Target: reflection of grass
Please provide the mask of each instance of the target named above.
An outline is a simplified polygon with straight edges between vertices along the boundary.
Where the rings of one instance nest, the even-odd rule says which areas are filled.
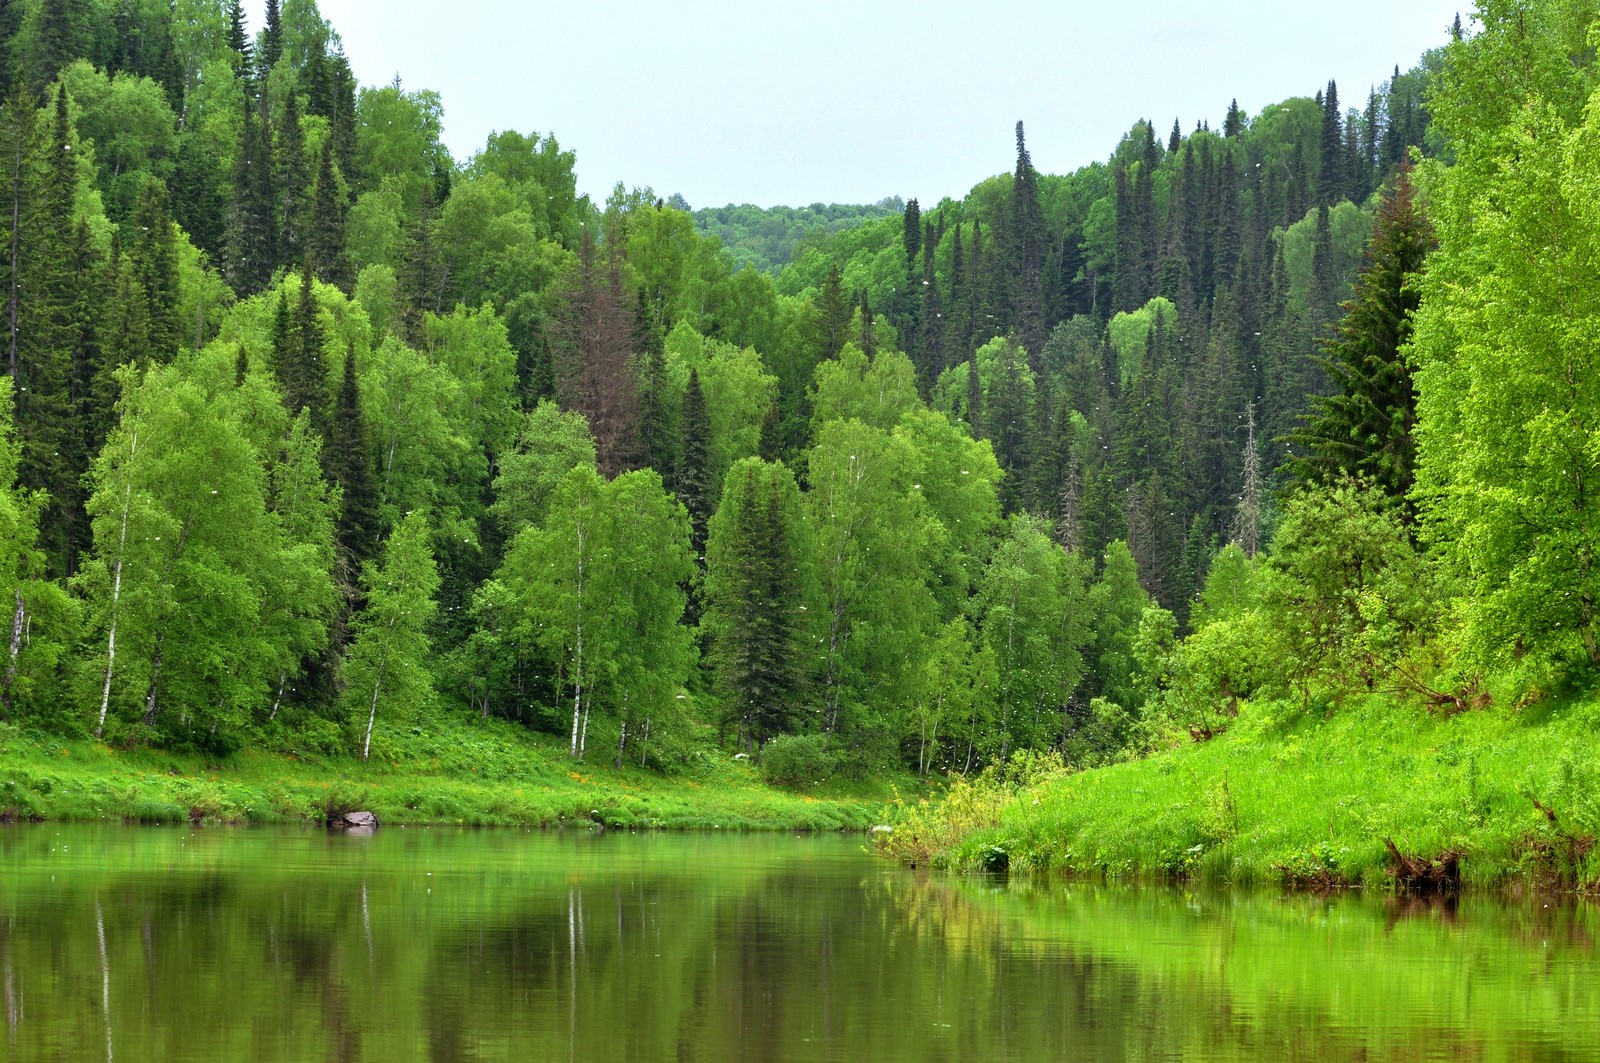
[[[908,923],[943,942],[990,955],[994,941],[1043,961],[1068,949],[1088,969],[1133,971],[1165,1016],[1184,1016],[1192,1035],[1171,1058],[1235,1058],[1218,1047],[1239,1039],[1243,1058],[1287,1058],[1272,1038],[1313,1037],[1323,1045],[1316,1058],[1419,1059],[1589,1059],[1595,1056],[1594,1030],[1600,1027],[1600,994],[1592,991],[1600,910],[1589,904],[1502,903],[1482,896],[1454,902],[1338,894],[1323,897],[1244,890],[1171,889],[1016,879],[1001,889],[988,880],[907,877],[887,880]]]
[[[413,728],[366,765],[350,757],[241,752],[219,766],[196,757],[151,750],[116,752],[89,741],[66,741],[0,724],[0,817],[69,820],[117,819],[149,823],[201,820],[232,822],[321,821],[330,809],[358,803],[387,822],[538,826],[564,823],[626,827],[757,829],[859,829],[868,825],[890,791],[881,783],[831,783],[808,796],[765,786],[754,769],[710,751],[697,756],[673,776],[635,767],[612,770],[608,758],[572,765],[561,742],[497,721],[437,724],[435,729]]]
[[[1468,885],[1501,886],[1524,880],[1595,888],[1600,879],[1598,850],[1570,842],[1600,832],[1600,703],[1566,706],[1535,718],[1496,708],[1442,719],[1376,697],[1337,710],[1332,717],[1277,717],[1278,706],[1253,705],[1224,736],[1137,761],[1065,776],[1008,801],[990,824],[955,832],[932,858],[949,866],[979,868],[998,847],[1015,867],[1112,877],[1171,877],[1240,883],[1377,884],[1385,882],[1387,836],[1404,852],[1428,855],[1456,847],[1466,852],[1461,871]],[[1534,798],[1557,811],[1555,824],[1535,809]]]

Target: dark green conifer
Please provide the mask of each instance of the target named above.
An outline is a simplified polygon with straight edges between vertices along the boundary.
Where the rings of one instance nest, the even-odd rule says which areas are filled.
[[[711,605],[715,635],[711,654],[724,704],[723,727],[737,732],[741,746],[758,749],[769,739],[799,729],[804,683],[804,643],[798,621],[803,602],[798,578],[800,550],[790,508],[784,505],[783,486],[793,495],[793,480],[782,466],[762,468],[751,461],[737,466],[717,517],[716,554],[719,562]]]
[[[342,500],[336,532],[341,564],[347,585],[352,587],[363,563],[375,558],[380,532],[379,497],[361,404],[355,351],[352,345],[346,352],[334,414],[329,426],[328,446],[323,451],[328,479],[340,487]]]
[[[252,52],[242,0],[231,0],[228,9],[228,26],[227,37],[229,48],[237,55],[236,70],[247,77],[253,66],[251,61]]]
[[[258,76],[263,82],[273,68],[277,66],[283,55],[284,44],[280,0],[266,0],[263,28],[259,36],[256,56]]]
[[[176,355],[184,336],[179,316],[178,257],[177,234],[168,205],[166,188],[158,179],[150,178],[142,187],[131,223],[131,239],[124,245],[127,263],[144,295],[149,354],[157,360],[168,361]]]
[[[1346,190],[1344,144],[1344,117],[1340,109],[1336,83],[1330,80],[1322,97],[1323,111],[1319,147],[1320,173],[1318,187],[1318,203],[1333,204],[1343,198]]]
[[[308,253],[308,231],[312,206],[309,193],[311,184],[297,94],[292,87],[285,94],[278,125],[275,158],[275,182],[278,198],[276,213],[279,220],[279,233],[276,265],[300,262]]]
[[[1045,341],[1043,266],[1047,238],[1038,188],[1038,178],[1025,143],[1023,122],[1018,121],[1015,126],[1017,155],[1011,194],[1009,227],[1013,253],[1011,310],[1020,341],[1026,350],[1031,363],[1036,367]]]
[[[914,197],[906,205],[903,215],[903,245],[906,258],[906,268],[908,276],[915,275],[920,254],[923,232],[923,224],[918,200]]]
[[[685,391],[680,418],[682,441],[682,449],[676,481],[677,496],[689,515],[691,527],[691,544],[699,565],[703,568],[707,527],[713,508],[709,445],[711,428],[708,408],[697,370],[692,368]]]
[[[353,288],[352,269],[346,249],[346,222],[348,201],[340,188],[339,176],[334,164],[331,143],[326,140],[322,147],[312,202],[308,235],[308,249],[315,275],[325,283],[333,284],[348,294]]]
[[[850,319],[852,315],[850,304],[843,291],[841,272],[837,263],[832,263],[821,292],[814,306],[814,323],[816,331],[819,361],[833,358],[845,343]]]
[[[1224,122],[1224,137],[1231,140],[1239,138],[1243,134],[1244,120],[1235,98],[1230,103]]]
[[[1409,522],[1413,515],[1409,494],[1414,478],[1415,398],[1409,364],[1402,352],[1408,342],[1419,299],[1414,282],[1433,244],[1433,232],[1414,194],[1408,167],[1403,164],[1384,196],[1366,252],[1366,262],[1335,333],[1320,361],[1333,386],[1332,394],[1315,397],[1303,424],[1292,436],[1300,457],[1290,463],[1290,472],[1303,483],[1329,482],[1343,475],[1368,479],[1401,506]]]
[[[276,228],[269,142],[261,109],[246,95],[240,141],[235,157],[231,186],[232,197],[224,237],[224,276],[239,295],[252,295],[268,286],[277,259]]]

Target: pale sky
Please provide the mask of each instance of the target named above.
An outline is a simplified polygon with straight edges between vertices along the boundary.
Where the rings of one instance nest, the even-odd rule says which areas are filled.
[[[1218,129],[1232,97],[1251,115],[1286,96],[1311,95],[1335,78],[1344,106],[1364,106],[1369,88],[1447,40],[1447,28],[1458,9],[1470,28],[1465,0],[1350,0],[1313,4],[1297,0],[1153,0],[959,3],[814,0],[780,6],[758,0],[706,0],[661,4],[606,0],[590,4],[417,0],[319,0],[363,84],[387,84],[398,72],[406,89],[432,88],[443,97],[446,146],[465,162],[494,130],[551,133],[576,154],[579,188],[602,202],[615,181],[683,194],[692,206],[867,203],[895,194],[930,205],[1014,166],[1014,122],[1023,119],[1035,167],[1058,174],[1106,157],[1138,118],[1149,117],[1164,137],[1176,116],[1188,131],[1202,118]]]

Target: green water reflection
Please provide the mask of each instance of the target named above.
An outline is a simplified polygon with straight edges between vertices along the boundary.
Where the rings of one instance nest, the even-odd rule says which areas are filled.
[[[1410,909],[1374,898],[1325,899],[1056,885],[1035,887],[914,875],[862,854],[860,839],[835,837],[539,834],[388,829],[366,839],[292,830],[151,830],[43,825],[0,829],[0,967],[4,1012],[0,1059],[94,1061],[530,1060],[1122,1060],[1365,1059],[1600,1060],[1600,985],[1594,908],[1480,901]]]

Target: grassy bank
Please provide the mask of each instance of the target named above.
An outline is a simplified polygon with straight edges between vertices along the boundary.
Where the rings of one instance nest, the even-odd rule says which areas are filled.
[[[1593,839],[1600,826],[1600,702],[1546,704],[1518,711],[1494,708],[1441,718],[1375,695],[1325,713],[1296,713],[1277,703],[1248,706],[1225,734],[1124,764],[1018,781],[988,779],[956,784],[942,802],[902,802],[896,832],[879,840],[884,851],[906,862],[965,869],[1001,867],[1111,878],[1179,878],[1222,883],[1319,886],[1388,885],[1394,862],[1386,838],[1403,854],[1430,861],[1458,853],[1461,885],[1595,890],[1600,884],[1600,856]]]
[[[862,829],[874,822],[891,792],[883,782],[836,780],[804,793],[767,786],[749,763],[708,750],[670,775],[635,767],[612,768],[609,756],[573,763],[558,740],[497,721],[440,722],[384,743],[384,759],[365,764],[353,758],[299,753],[240,752],[220,763],[156,750],[113,750],[93,741],[68,739],[0,725],[0,817],[157,823],[201,820],[224,822],[322,821],[331,811],[374,810],[385,823],[545,826],[566,825],[679,829]]]

